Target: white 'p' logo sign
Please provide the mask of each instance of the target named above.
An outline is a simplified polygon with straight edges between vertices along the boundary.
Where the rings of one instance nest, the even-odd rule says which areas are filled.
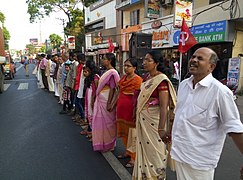
[[[182,43],[182,46],[185,46],[185,43],[188,39],[189,38],[189,34],[187,32],[183,31],[180,33],[181,37],[179,41]]]

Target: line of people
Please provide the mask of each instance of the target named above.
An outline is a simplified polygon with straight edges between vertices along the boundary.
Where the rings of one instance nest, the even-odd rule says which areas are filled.
[[[162,55],[159,51],[152,50],[145,55],[143,62],[144,69],[147,73],[142,77],[137,74],[137,60],[132,58],[127,59],[124,63],[124,69],[125,75],[121,77],[116,69],[116,59],[114,53],[107,53],[101,61],[106,70],[102,73],[92,60],[85,60],[84,54],[70,52],[61,56],[55,55],[49,63],[50,73],[46,69],[43,74],[43,67],[48,68],[44,55],[37,67],[40,71],[38,79],[43,88],[55,92],[63,106],[59,114],[70,114],[75,122],[83,128],[80,134],[89,136],[94,151],[105,152],[114,150],[117,138],[122,138],[123,145],[127,148],[125,152],[116,158],[131,158],[126,167],[133,167],[133,179],[165,179],[167,166],[176,171],[178,180],[200,180],[204,179],[213,180],[214,172],[221,153],[226,133],[230,135],[242,153],[242,144],[243,126],[240,120],[238,111],[233,99],[232,92],[226,87],[216,81],[211,74],[216,65],[217,57],[216,53],[208,48],[199,48],[193,55],[189,61],[189,72],[192,76],[181,83],[176,96],[174,88],[167,74]],[[53,71],[53,90],[47,79],[52,77]],[[56,66],[52,65],[55,60]],[[205,157],[210,155],[210,159]]]

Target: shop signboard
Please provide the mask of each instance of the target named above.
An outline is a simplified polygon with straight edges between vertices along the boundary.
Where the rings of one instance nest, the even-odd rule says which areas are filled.
[[[147,29],[142,31],[142,32],[150,34],[152,34],[152,49],[165,48],[172,47],[171,38],[171,34],[169,28],[166,26],[162,26],[157,29],[158,28],[145,28]],[[152,26],[153,24],[154,23],[150,24]]]
[[[132,33],[136,32],[140,32],[142,30],[142,26],[139,24],[140,25],[130,26],[124,29],[121,29],[121,43],[122,51],[129,51],[129,40],[132,34]]]
[[[192,25],[192,13],[193,1],[191,0],[176,0],[175,4],[174,19],[174,27],[180,28],[180,26],[181,28],[183,17],[186,22],[188,27],[191,27]]]
[[[228,64],[227,82],[227,86],[232,88],[233,87],[237,86],[239,81],[239,77],[240,65],[240,61],[241,61],[240,57],[236,57],[234,58],[230,58]]]
[[[227,33],[227,21],[226,20],[222,21],[215,22],[199,25],[193,26],[190,30],[193,35],[199,44],[200,43],[208,43],[217,42],[221,42],[225,41]],[[173,45],[177,45],[179,44],[180,30],[176,30],[173,35]]]
[[[38,38],[32,38],[29,40],[30,44],[34,45],[38,45]]]
[[[155,19],[160,17],[160,1],[156,0],[150,1],[152,0],[145,0],[145,17],[148,18],[153,18]]]
[[[75,49],[75,36],[68,36],[68,48],[71,49]]]

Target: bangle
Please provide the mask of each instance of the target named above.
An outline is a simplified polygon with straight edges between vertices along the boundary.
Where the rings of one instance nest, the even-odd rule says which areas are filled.
[[[158,131],[165,131],[165,130],[161,128],[161,130],[159,127]]]

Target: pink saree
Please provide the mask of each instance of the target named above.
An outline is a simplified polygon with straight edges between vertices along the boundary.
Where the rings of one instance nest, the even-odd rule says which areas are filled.
[[[120,78],[119,75],[116,70],[112,69],[110,69],[102,75],[99,81],[99,84],[96,93],[96,98],[94,106],[92,125],[92,133],[93,147],[94,151],[98,151],[105,152],[110,150],[114,148],[116,144],[116,113],[114,108],[114,110],[110,112],[106,110],[109,93],[111,88],[114,88],[117,84]]]
[[[85,94],[85,116],[88,120],[89,124],[92,130],[92,121],[93,115],[92,102],[92,98],[93,100],[96,93],[96,90],[95,83],[94,81],[97,81],[98,81],[100,77],[98,76],[100,75],[96,74],[95,73],[94,80],[91,84],[91,86],[89,87],[87,87]]]

